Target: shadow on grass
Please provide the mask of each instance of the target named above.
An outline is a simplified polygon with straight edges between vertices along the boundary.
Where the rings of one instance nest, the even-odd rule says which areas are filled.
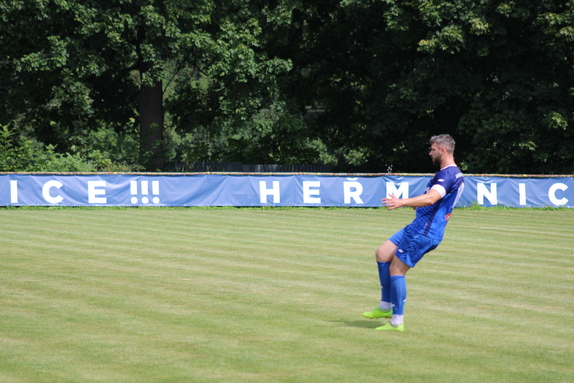
[[[360,320],[357,320],[359,321],[346,321],[336,322],[342,324],[345,326],[349,327],[366,328],[373,329],[377,327],[381,326],[385,323],[378,321]]]

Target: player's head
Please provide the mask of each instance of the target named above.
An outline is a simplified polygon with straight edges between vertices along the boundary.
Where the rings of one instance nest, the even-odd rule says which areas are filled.
[[[437,144],[438,148],[442,149],[442,148],[446,149],[447,153],[452,154],[454,153],[455,146],[455,142],[454,140],[450,135],[446,134],[442,134],[440,135],[432,136],[430,139],[430,145]]]

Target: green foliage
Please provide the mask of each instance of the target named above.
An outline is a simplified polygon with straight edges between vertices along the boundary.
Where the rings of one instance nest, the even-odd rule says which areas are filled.
[[[270,109],[262,110],[252,121],[245,123],[241,129],[235,129],[228,139],[229,146],[224,150],[223,157],[230,158],[234,161],[249,163],[274,164],[312,164],[318,162],[319,154],[308,137],[303,119],[292,114],[282,106],[276,105]]]
[[[8,124],[0,126],[0,171],[5,172],[105,172],[138,171],[142,168],[111,158],[112,150],[103,152],[96,148],[96,141],[91,144],[92,149],[86,152],[62,153],[57,152],[55,146],[42,144],[29,138],[19,137],[16,131]],[[99,142],[104,148],[106,143]],[[85,151],[88,145],[82,146]]]
[[[269,109],[263,109],[251,119],[237,123],[232,126],[224,125],[220,131],[213,133],[201,127],[192,132],[182,134],[170,130],[168,134],[169,159],[174,162],[181,162],[192,163],[196,161],[233,161],[256,164],[334,164],[334,159],[329,154],[325,145],[319,140],[311,140],[308,135],[304,120],[288,110],[284,104],[275,104]]]
[[[324,105],[326,113],[311,124],[311,131],[319,136],[333,152],[339,151],[339,169],[353,169],[350,153],[363,153],[362,170],[379,171],[391,163],[396,171],[433,171],[426,154],[429,136],[439,133],[451,133],[457,140],[457,157],[467,172],[566,173],[574,171],[573,116],[572,71],[574,47],[571,37],[572,4],[552,1],[542,3],[533,1],[503,3],[451,1],[341,1],[333,1],[301,16],[306,27],[303,40],[294,35],[285,48],[288,56],[293,58],[294,68],[286,88],[301,105]]]
[[[10,171],[16,167],[22,157],[22,149],[14,145],[13,140],[14,132],[9,128],[9,124],[5,125],[0,125],[0,171]]]
[[[12,121],[12,127],[37,146],[50,145],[60,155],[112,164],[120,162],[155,170],[158,155],[174,161],[209,160],[334,164],[339,171],[383,171],[391,165],[396,172],[422,172],[434,170],[425,153],[430,135],[450,132],[457,141],[456,157],[465,171],[481,173],[574,173],[574,26],[574,4],[570,1],[506,1],[502,2],[362,0],[197,1],[117,0],[98,2],[32,0],[0,3],[0,121]],[[118,138],[115,144],[100,146],[105,140],[92,140],[103,131]],[[156,137],[147,133],[152,125],[158,127]],[[13,157],[2,160],[9,168]]]
[[[163,114],[161,97],[145,91],[167,81],[164,91],[172,114],[167,119],[178,124],[177,131],[191,132],[197,124],[189,124],[186,109],[191,108],[190,120],[217,120],[210,129],[216,130],[235,121],[245,121],[270,104],[276,76],[291,69],[290,60],[271,55],[264,49],[276,28],[288,25],[292,7],[299,2],[283,1],[255,5],[250,2],[201,1],[197,2],[136,0],[128,2],[117,0],[102,2],[61,1],[49,2],[37,0],[23,3],[4,3],[0,20],[0,54],[6,58],[0,61],[0,69],[5,74],[0,81],[0,86],[9,90],[0,96],[0,119],[10,121],[43,143],[54,145],[60,153],[74,151],[75,140],[83,140],[103,126],[124,134],[133,132],[126,130],[131,119],[140,124],[139,162],[145,164],[148,158],[163,154]],[[208,81],[208,86],[199,94],[194,93],[195,81],[199,76]],[[197,100],[197,106],[207,105],[210,110],[205,117],[194,105]],[[146,133],[156,123],[158,136],[151,137]]]

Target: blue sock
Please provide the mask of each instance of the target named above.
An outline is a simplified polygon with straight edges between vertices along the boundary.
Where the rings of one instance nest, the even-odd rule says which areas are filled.
[[[391,291],[391,301],[393,305],[393,314],[400,315],[404,315],[404,307],[407,296],[406,280],[405,276],[398,275],[390,277]]]
[[[389,270],[390,262],[377,262],[378,269],[379,273],[379,277],[381,286],[382,293],[381,291],[381,301],[387,302],[391,302],[391,283]]]

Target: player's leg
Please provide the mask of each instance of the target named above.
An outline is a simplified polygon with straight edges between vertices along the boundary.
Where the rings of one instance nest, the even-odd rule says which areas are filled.
[[[363,313],[364,316],[371,319],[382,318],[390,318],[392,314],[391,292],[390,277],[390,273],[389,271],[393,257],[397,247],[394,243],[387,239],[376,251],[376,258],[381,289],[381,300],[378,306],[372,311]]]
[[[376,250],[376,254],[375,252],[377,262],[392,262],[395,253],[397,249],[397,245],[390,240],[392,239],[390,239],[386,241]]]
[[[387,240],[376,250],[376,257],[381,287],[381,300],[380,307],[383,309],[388,309],[392,308],[390,290],[390,269],[397,247],[391,240]]]
[[[393,305],[393,315],[391,319],[391,325],[397,326],[403,323],[404,307],[407,297],[406,274],[411,267],[407,265],[399,258],[395,256],[390,266],[391,301]]]
[[[390,323],[377,328],[377,330],[387,330],[404,331],[404,308],[407,296],[407,288],[405,276],[410,267],[397,257],[394,257],[390,266],[390,296],[392,304],[392,315]]]
[[[407,297],[406,274],[410,268],[415,266],[421,260],[425,254],[435,249],[440,242],[422,235],[406,230],[405,234],[398,246],[389,269],[391,284],[391,301],[393,305],[393,313],[390,323],[376,329],[381,330],[389,330],[404,331],[403,319],[405,302]]]

